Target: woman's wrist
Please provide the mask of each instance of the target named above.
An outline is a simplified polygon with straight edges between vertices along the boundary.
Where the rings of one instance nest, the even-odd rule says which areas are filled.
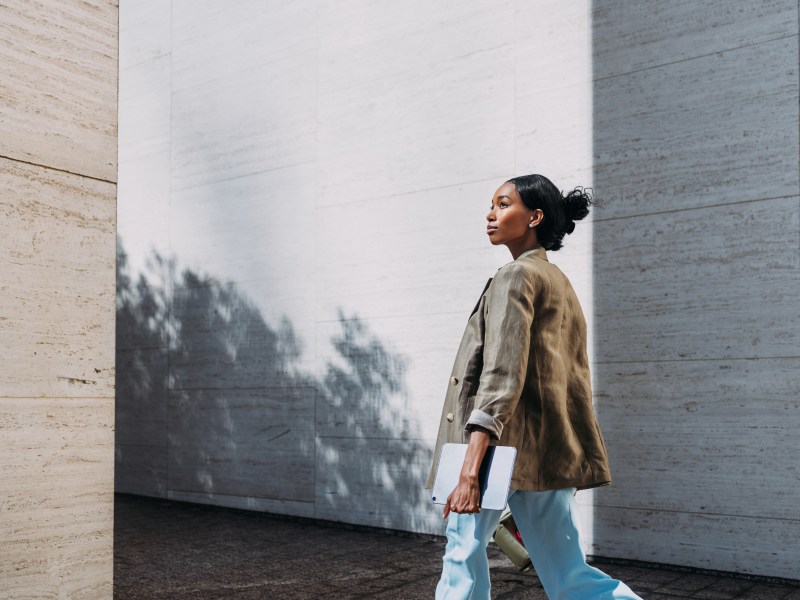
[[[478,485],[478,473],[471,473],[473,472],[465,473],[462,472],[460,475],[460,482],[472,486]]]

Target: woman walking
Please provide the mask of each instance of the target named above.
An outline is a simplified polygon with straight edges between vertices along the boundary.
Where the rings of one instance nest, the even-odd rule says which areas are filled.
[[[436,600],[489,599],[490,585],[486,547],[498,523],[502,511],[479,509],[480,494],[477,482],[480,464],[489,445],[514,446],[517,452],[508,504],[544,589],[551,600],[641,600],[628,586],[586,563],[572,514],[575,491],[610,484],[611,480],[605,444],[594,415],[587,352],[586,323],[578,300],[568,278],[550,261],[546,251],[559,251],[564,235],[573,233],[575,222],[587,216],[592,195],[578,187],[565,196],[543,175],[528,175],[508,180],[496,190],[487,217],[487,234],[492,245],[506,245],[513,258],[490,279],[468,321],[452,371],[441,419],[433,464],[426,487],[431,487],[443,442],[468,443],[467,452],[457,485],[445,503],[444,516],[447,520],[447,540],[441,578],[436,589]]]

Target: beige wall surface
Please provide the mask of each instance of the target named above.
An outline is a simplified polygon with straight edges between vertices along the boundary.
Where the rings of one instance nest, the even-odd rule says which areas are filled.
[[[797,1],[637,4],[618,1],[472,0],[456,3],[305,0],[281,4],[146,0],[121,4],[120,139],[116,487],[119,491],[441,534],[442,522],[423,489],[443,398],[464,322],[486,281],[511,255],[485,240],[484,215],[495,188],[511,175],[544,172],[562,189],[590,185],[603,202],[551,258],[572,280],[590,323],[590,348],[597,410],[611,451],[614,487],[579,494],[585,548],[589,553],[796,578],[799,553],[787,536],[800,534],[800,498],[790,433],[800,425],[797,372],[798,321],[792,300],[800,289]]]
[[[0,576],[1,598],[111,598],[113,565],[113,482],[115,346],[117,31],[117,2],[58,2],[4,2],[0,8],[0,170],[0,248],[4,257],[0,270]]]

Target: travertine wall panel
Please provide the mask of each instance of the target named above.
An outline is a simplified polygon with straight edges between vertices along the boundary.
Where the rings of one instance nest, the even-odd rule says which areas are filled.
[[[13,0],[0,6],[0,53],[4,58],[0,65],[0,97],[4,98],[0,128],[0,155],[110,181],[116,181],[117,107],[116,75],[117,69],[117,2],[110,0],[83,2],[75,0],[60,2]]]
[[[405,72],[395,76],[377,77],[361,85],[320,95],[317,138],[319,159],[318,176],[319,206],[331,206],[353,201],[503,177],[514,160],[513,131],[514,101],[509,91],[514,87],[513,46],[507,45],[431,64],[422,71]],[[492,115],[491,120],[475,119],[476,115]]]
[[[315,275],[317,287],[317,319],[323,319],[334,313],[336,305],[358,306],[360,315],[371,322],[377,318],[441,314],[468,315],[478,298],[485,282],[499,265],[507,261],[505,247],[502,251],[488,247],[484,238],[485,218],[490,198],[496,188],[495,181],[482,182],[424,190],[403,195],[401,200],[393,196],[351,202],[347,204],[321,207],[318,211],[319,234],[316,241],[320,257]],[[448,215],[448,228],[442,228],[426,216],[432,210]],[[343,232],[353,232],[355,243],[343,243]],[[441,283],[444,272],[454,284],[443,289]]]
[[[321,243],[310,236],[298,236],[297,228],[308,229],[315,227],[314,213],[316,184],[313,165],[302,164],[173,191],[170,197],[169,221],[172,234],[170,240],[171,250],[176,256],[185,257],[182,262],[188,268],[214,273],[240,285],[245,284],[250,295],[266,303],[267,299],[287,297],[308,298],[312,296],[315,285],[313,274],[316,245]],[[247,261],[240,260],[243,249],[250,256]],[[200,283],[175,282],[179,285],[195,286]],[[285,199],[281,205],[276,198]]]
[[[117,7],[115,1],[4,2],[0,7],[0,252],[0,465],[0,598],[111,598],[113,591],[113,541],[115,333],[117,64]]]
[[[595,540],[603,540],[598,550],[609,556],[630,554],[633,547],[638,559],[659,563],[690,565],[703,568],[743,573],[758,573],[797,579],[797,561],[792,552],[800,533],[797,519],[771,519],[754,516],[743,517],[719,514],[699,515],[681,511],[677,512],[632,509],[628,507],[614,507],[596,506],[594,516]]]
[[[766,0],[759,2],[731,2],[724,0],[697,2],[690,0],[674,0],[670,2],[626,2],[622,0],[596,0],[593,7],[592,21],[595,33],[593,37],[595,75],[598,80],[623,73],[629,73],[671,63],[676,63],[737,48],[742,48],[781,38],[796,37],[797,4],[795,0]]]
[[[747,200],[793,196],[797,194],[798,136],[797,106],[798,88],[798,51],[796,37],[737,48],[698,58],[600,80],[595,85],[595,150],[596,184],[601,187],[609,179],[613,181],[613,201],[595,218],[605,218],[716,205]]]
[[[117,431],[116,442],[120,445],[154,445],[166,447],[167,439],[166,435],[168,412],[167,396],[168,392],[168,354],[165,348],[153,347],[123,347],[117,349],[117,369],[119,373],[117,391],[117,407],[116,418],[122,422],[136,422],[139,426],[135,428],[123,428]]]
[[[800,496],[800,488],[787,483],[797,479],[800,473],[794,454],[795,414],[800,408],[800,401],[794,393],[800,384],[798,358],[684,361],[637,361],[596,365],[596,377],[602,383],[595,392],[612,459],[625,467],[614,473],[615,485],[602,492],[602,504],[610,506],[630,505],[637,508],[695,512],[700,514],[749,516],[757,505],[759,518],[794,519]],[[763,504],[764,490],[770,490],[770,502]],[[635,497],[625,498],[630,489],[640,490]],[[624,410],[625,420],[617,417]]]
[[[119,84],[120,106],[134,106],[136,110],[119,110],[119,163],[118,178],[120,189],[137,200],[133,202],[121,201],[118,205],[118,219],[120,230],[129,232],[125,240],[127,266],[135,272],[146,270],[145,260],[154,248],[162,258],[169,254],[170,125],[171,108],[171,23],[172,3],[155,0],[124,1],[120,8],[120,80]]]
[[[171,393],[169,407],[169,490],[201,492],[308,502],[314,498],[314,389],[296,386],[291,388],[234,390],[182,390]]]
[[[113,528],[113,464],[111,457],[114,441],[114,407],[110,398],[52,398],[0,398],[0,426],[4,451],[0,455],[0,476],[3,492],[0,496],[0,508],[3,544],[0,548],[3,582],[0,598],[50,598],[71,597],[106,598],[111,596]]]
[[[171,334],[167,309],[168,285],[172,275],[167,259],[169,252],[170,153],[172,12],[172,2],[141,0],[120,5],[119,164],[118,242],[119,246],[117,317],[117,344],[115,489],[120,492],[165,496],[168,488],[168,346]],[[124,426],[135,421],[137,427]]]
[[[603,347],[605,360],[618,361],[741,358],[795,356],[800,330],[794,299],[800,286],[800,252],[796,235],[800,227],[800,202],[797,197],[730,204],[722,212],[717,206],[594,222],[597,240],[615,240],[608,243],[598,243],[595,255],[596,270],[609,276],[595,279],[595,317],[604,324],[596,329],[597,343]]]
[[[615,486],[594,493],[593,553],[727,570],[799,578],[796,536],[798,522],[798,469],[791,440],[800,423],[797,368],[800,324],[795,306],[800,286],[800,106],[798,102],[798,6],[796,2],[634,4],[615,1],[595,1],[593,25],[594,71],[593,125],[595,191],[607,204],[594,212],[594,370],[596,403],[611,456]]]
[[[419,482],[427,477],[430,458],[429,446],[409,433],[403,437],[372,440],[354,437],[336,438],[318,437],[315,510],[317,518],[338,521],[346,513],[348,522],[404,530],[419,531],[435,530],[442,527],[441,512],[431,508],[429,491],[422,488]]]
[[[171,51],[175,90],[208,83],[227,75],[246,72],[255,72],[266,64],[291,59],[315,49],[317,36],[322,32],[317,31],[315,14],[323,9],[316,0],[297,0],[292,2],[271,4],[268,11],[259,0],[247,0],[234,3],[221,3],[214,0],[174,0],[171,4],[175,19],[171,31]],[[270,82],[270,89],[281,94],[278,82]],[[144,4],[158,4],[157,0],[150,0]]]
[[[9,341],[3,348],[2,360],[6,367],[0,370],[0,388],[4,397],[46,396],[51,397],[113,397],[114,375],[114,278],[115,184],[109,183],[0,158],[0,219],[5,225],[0,241],[0,251],[8,258],[1,267],[0,306],[4,318],[0,322],[0,335]]]
[[[562,189],[570,189],[576,185],[592,186],[592,145],[590,132],[592,128],[592,75],[591,2],[584,1],[564,3],[557,0],[541,0],[536,2],[516,2],[515,33],[515,113],[516,173],[538,172],[546,174]]]
[[[457,10],[451,5],[416,0],[400,4],[380,4],[364,0],[357,0],[336,4],[318,3],[319,73],[319,93],[324,95],[336,91],[354,88],[375,80],[407,74],[419,73],[428,78],[427,72],[436,62],[447,66],[449,60],[462,58],[510,44],[509,33],[514,21],[515,9],[513,0],[500,0],[490,3],[480,0],[467,0],[460,2]],[[442,88],[441,95],[448,95],[456,91]]]
[[[120,133],[119,140],[120,154],[126,163],[135,159],[142,159],[155,155],[163,156],[164,165],[169,166],[170,136],[171,60],[168,54],[127,67],[122,70],[124,74],[120,82],[120,102],[136,107],[137,111],[121,111],[119,123]],[[159,170],[154,168],[154,175],[159,175]],[[153,176],[145,178],[145,182],[151,180]]]
[[[168,447],[166,442],[158,445],[138,443],[134,444],[117,441],[115,451],[115,468],[114,485],[117,492],[137,494],[159,497],[166,497],[168,489]],[[133,421],[128,415],[119,415],[116,419],[116,427],[118,431],[124,429],[124,425]],[[166,437],[166,426],[163,432]]]
[[[316,107],[315,100],[315,52],[308,50],[289,58],[265,63],[247,71],[227,73],[209,82],[186,85],[177,75],[173,75],[171,134],[172,189],[179,189],[291,166],[314,160]],[[202,63],[196,63],[196,68],[201,68]]]
[[[172,26],[171,16],[174,2],[164,2],[160,0],[123,1],[119,7],[119,68],[122,73],[129,67],[167,55],[171,54]],[[120,89],[125,83],[125,76],[120,79]],[[124,145],[120,145],[120,151],[125,151]],[[192,3],[196,6],[200,3]]]

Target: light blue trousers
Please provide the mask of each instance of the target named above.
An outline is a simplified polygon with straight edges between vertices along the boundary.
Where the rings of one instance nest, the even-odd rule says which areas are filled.
[[[511,491],[507,503],[549,600],[643,600],[624,583],[587,564],[580,544],[578,532],[573,519],[574,487],[543,492]],[[436,589],[435,600],[488,600],[490,596],[489,568],[486,548],[499,522],[502,511],[483,509],[479,513],[467,514],[449,513],[447,529],[447,543],[443,560],[443,572]]]

